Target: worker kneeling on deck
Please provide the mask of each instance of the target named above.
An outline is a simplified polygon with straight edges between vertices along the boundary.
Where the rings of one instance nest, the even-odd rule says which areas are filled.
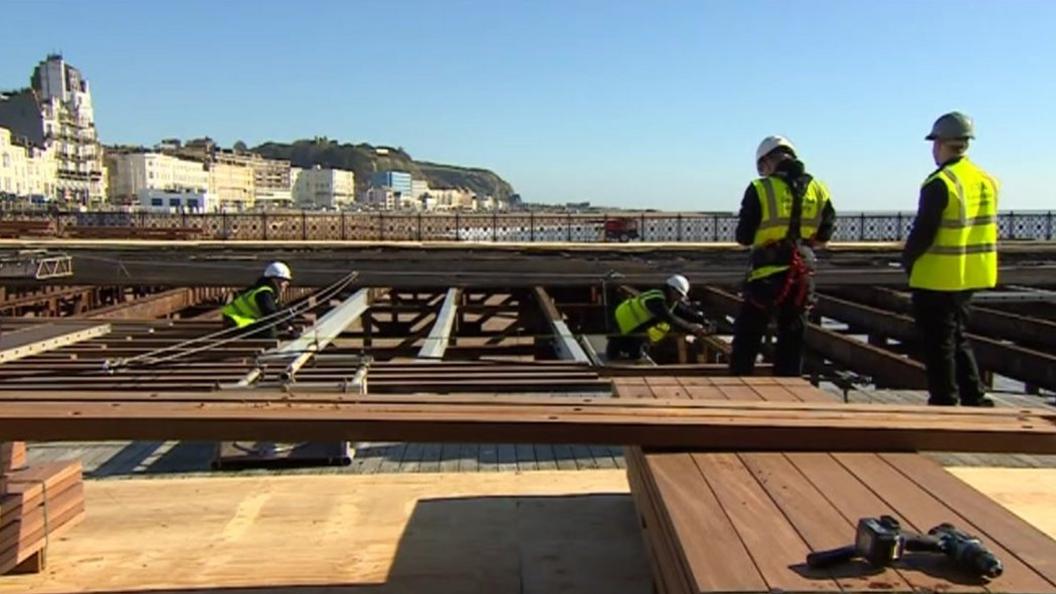
[[[828,241],[832,236],[836,216],[825,185],[807,173],[791,142],[781,136],[771,136],[763,140],[756,152],[757,171],[762,176],[749,185],[743,197],[736,234],[737,243],[751,247],[750,269],[743,291],[744,300],[735,324],[730,367],[731,375],[751,375],[770,319],[777,315],[777,341],[774,362],[774,374],[778,376],[797,376],[801,374],[803,343],[807,312],[813,303],[814,246]]]
[[[247,328],[256,324],[264,318],[278,311],[278,300],[283,290],[288,286],[292,279],[290,268],[282,262],[273,262],[266,267],[262,277],[223,308],[222,313],[225,327]],[[252,336],[260,338],[275,338],[279,335],[275,324],[266,324]]]
[[[688,280],[683,275],[675,275],[668,278],[663,289],[653,289],[627,299],[618,305],[615,311],[615,320],[620,335],[609,337],[606,353],[608,360],[628,359],[638,360],[647,358],[649,345],[659,342],[674,327],[692,335],[703,336],[707,331],[704,315],[690,307],[687,301],[690,287]]]
[[[932,153],[937,169],[925,181],[920,192],[918,212],[903,252],[903,263],[909,275],[914,317],[920,337],[930,397],[928,403],[934,405],[993,406],[982,383],[972,349],[966,338],[970,301],[975,290],[991,288],[997,285],[997,213],[998,185],[994,178],[967,158],[966,152],[975,132],[972,120],[964,114],[953,112],[940,116],[926,139],[933,142]]]

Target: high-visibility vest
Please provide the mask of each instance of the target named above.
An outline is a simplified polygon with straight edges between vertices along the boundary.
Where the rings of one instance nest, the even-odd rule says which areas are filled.
[[[618,328],[621,335],[637,334],[645,331],[650,342],[655,343],[660,341],[670,330],[670,325],[664,321],[654,322],[657,318],[648,307],[647,302],[653,300],[660,300],[666,309],[666,298],[663,291],[654,289],[630,298],[624,301],[616,308],[615,317]]]
[[[761,207],[761,220],[753,240],[753,250],[784,239],[787,235],[792,214],[793,196],[791,188],[783,179],[777,176],[771,176],[758,179],[752,182]],[[802,208],[800,224],[800,237],[807,239],[813,238],[821,224],[823,212],[829,201],[829,191],[822,182],[812,179],[808,185],[802,201]],[[787,270],[789,265],[764,265],[753,269],[748,276],[749,281],[764,278]]]
[[[948,198],[939,229],[932,246],[914,262],[909,282],[910,287],[939,291],[960,291],[995,287],[997,283],[997,219],[998,185],[995,179],[966,158],[962,158],[956,162],[944,166],[926,179],[924,186],[939,178],[946,186]]]
[[[275,293],[274,288],[269,285],[260,285],[249,290],[239,295],[221,310],[222,315],[231,319],[239,328],[247,326],[254,323],[263,317],[263,313],[260,309],[256,301],[256,296],[263,291]]]

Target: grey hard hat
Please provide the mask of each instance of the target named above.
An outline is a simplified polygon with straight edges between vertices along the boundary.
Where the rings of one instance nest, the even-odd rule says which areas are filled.
[[[972,118],[960,112],[950,112],[939,117],[934,123],[930,134],[926,136],[926,140],[952,140],[969,139],[974,138],[974,124]]]

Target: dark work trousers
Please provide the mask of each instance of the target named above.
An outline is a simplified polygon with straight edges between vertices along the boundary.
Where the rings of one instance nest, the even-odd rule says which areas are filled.
[[[794,298],[799,287],[793,286],[788,297],[781,304],[773,305],[786,280],[786,274],[778,274],[745,284],[744,291],[744,301],[734,325],[734,334],[730,364],[730,375],[741,376],[752,375],[761,344],[771,318],[777,316],[777,332],[774,356],[774,376],[799,377],[802,372],[803,346],[807,311],[814,300],[813,291],[813,277],[809,276],[800,281],[807,284],[807,299],[801,304],[796,303]]]
[[[912,295],[913,311],[919,336],[922,357],[926,367],[930,405],[976,404],[985,396],[986,388],[982,383],[975,358],[965,335],[970,309],[971,291],[951,292],[914,289]]]
[[[644,336],[634,335],[628,335],[626,336],[610,336],[607,343],[606,352],[607,359],[611,361],[622,360],[639,360],[645,358],[648,353],[647,341]]]

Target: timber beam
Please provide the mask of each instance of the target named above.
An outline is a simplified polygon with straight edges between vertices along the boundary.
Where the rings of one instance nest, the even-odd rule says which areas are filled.
[[[980,366],[993,372],[1051,390],[1056,390],[1056,356],[975,334],[967,335]],[[904,342],[916,342],[918,337],[913,318],[826,295],[818,295],[818,309],[822,315],[848,323],[870,332],[891,337]]]
[[[927,384],[925,369],[920,363],[821,327],[818,323],[807,323],[804,339],[807,347],[845,368],[850,369],[860,374],[871,376],[877,385],[888,387],[906,389],[919,389],[926,388]],[[704,303],[722,315],[733,316],[738,315],[742,300],[740,297],[719,289],[708,287],[703,290]]]
[[[393,398],[347,396],[346,401],[298,402],[303,393],[269,394],[275,405],[240,391],[237,402],[170,401],[162,393],[144,394],[140,402],[77,401],[75,392],[67,394],[64,401],[36,402],[0,402],[0,439],[5,441],[106,440],[215,440],[338,441],[348,440],[432,442],[576,443],[608,444],[616,440],[625,445],[734,450],[811,451],[972,451],[1056,454],[1056,421],[1051,415],[1023,410],[991,411],[874,405],[851,406],[834,403],[751,402],[553,397],[432,397],[400,396]]]

